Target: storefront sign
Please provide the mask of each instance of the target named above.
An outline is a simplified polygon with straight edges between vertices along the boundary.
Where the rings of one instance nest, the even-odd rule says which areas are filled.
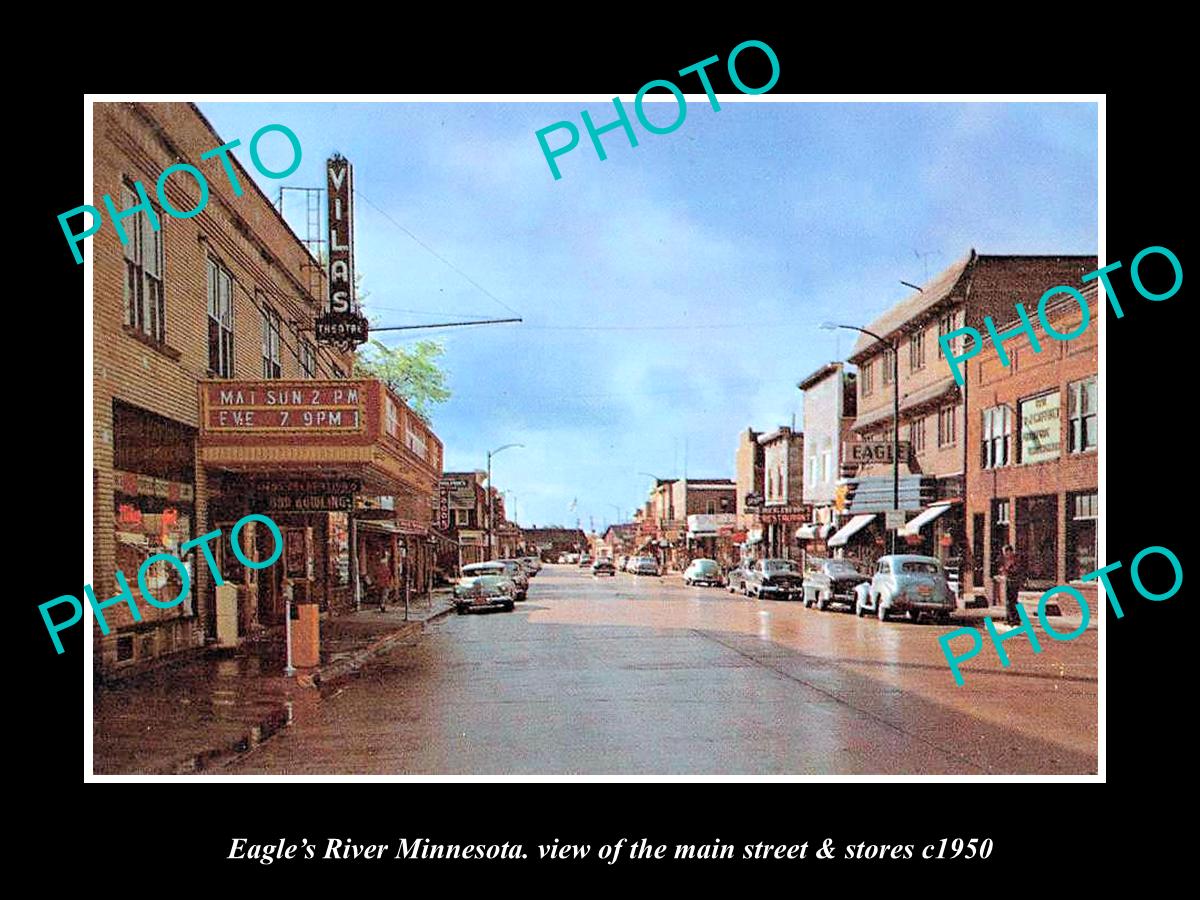
[[[1060,411],[1060,393],[1056,391],[1023,401],[1019,405],[1019,418],[1021,434],[1021,463],[1032,463],[1055,459],[1060,456],[1061,440]]]
[[[316,319],[315,328],[318,343],[335,345],[347,348],[366,342],[368,335],[367,321],[360,313],[355,294],[353,247],[354,241],[353,216],[353,172],[351,164],[345,158],[336,154],[327,161],[328,280],[329,302],[322,315]]]
[[[213,382],[204,384],[202,390],[202,415],[207,429],[213,432],[239,433],[260,432],[361,432],[365,427],[365,392],[343,382],[315,383],[309,380],[298,382],[277,382],[266,388],[263,382]]]
[[[465,510],[475,509],[476,504],[476,496],[475,485],[473,481],[464,479],[443,479],[440,483],[440,490],[447,499],[448,509]]]
[[[356,479],[326,479],[279,478],[256,480],[252,486],[259,504],[274,512],[314,512],[347,511],[353,509],[354,495],[362,490],[362,482]]]
[[[857,441],[844,444],[844,462],[854,465],[858,465],[874,463],[891,463],[893,459],[892,453],[893,443],[889,441]],[[905,462],[910,458],[910,441],[900,441],[900,461]]]
[[[799,505],[767,506],[763,507],[760,513],[761,520],[765,523],[803,523],[811,520],[811,506],[801,504]]]

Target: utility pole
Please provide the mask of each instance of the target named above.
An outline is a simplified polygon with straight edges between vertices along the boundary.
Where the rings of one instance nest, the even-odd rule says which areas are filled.
[[[506,449],[514,447],[523,447],[524,445],[515,443],[503,445],[487,452],[487,497],[488,501],[487,516],[487,560],[491,561],[494,557],[494,500],[491,465],[492,457]]]

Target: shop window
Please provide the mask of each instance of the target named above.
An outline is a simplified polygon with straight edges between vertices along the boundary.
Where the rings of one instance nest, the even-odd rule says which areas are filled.
[[[911,334],[909,339],[910,359],[910,368],[913,372],[924,367],[925,363],[925,330],[922,329]]]
[[[1069,453],[1077,453],[1096,449],[1098,445],[1097,390],[1096,376],[1068,385]]]
[[[262,314],[262,341],[263,377],[267,379],[282,378],[282,369],[280,359],[280,334],[281,322],[279,314],[269,306],[260,303]]]
[[[305,378],[316,378],[316,351],[312,342],[307,339],[301,339],[299,359],[302,372]]]
[[[956,439],[956,406],[948,406],[940,409],[938,413],[938,447],[954,445]]]
[[[983,410],[981,454],[981,467],[985,469],[1001,467],[1009,464],[1011,457],[1012,412],[1006,405]]]
[[[1098,567],[1097,543],[1098,495],[1094,491],[1068,494],[1068,510],[1070,514],[1067,531],[1067,576],[1069,580],[1079,580],[1084,575],[1095,571]]]
[[[124,246],[126,273],[124,288],[125,324],[151,340],[160,344],[164,341],[165,307],[163,284],[163,251],[162,232],[153,228],[146,211],[140,210],[122,222],[129,239]],[[130,185],[123,183],[121,193],[124,210],[137,205],[140,199]],[[155,208],[161,226],[163,219],[161,211]]]
[[[1018,403],[1018,416],[1020,431],[1020,462],[1024,464],[1041,462],[1059,458],[1061,447],[1060,392],[1056,390],[1023,400]]]
[[[207,264],[208,272],[208,330],[209,372],[221,378],[233,377],[233,280],[229,272],[210,257]]]

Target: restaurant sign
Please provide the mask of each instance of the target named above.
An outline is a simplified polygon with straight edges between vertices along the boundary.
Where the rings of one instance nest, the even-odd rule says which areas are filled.
[[[202,419],[208,431],[230,433],[273,432],[337,433],[360,432],[365,428],[365,395],[358,387],[343,381],[321,382],[307,381],[239,382],[224,381],[204,383],[202,387]]]
[[[812,517],[812,511],[811,506],[802,504],[794,505],[764,506],[760,512],[761,520],[765,523],[804,523],[810,521]]]
[[[253,484],[253,490],[260,506],[272,512],[318,512],[351,511],[354,505],[354,495],[362,490],[362,482],[356,479],[273,478],[256,480]]]
[[[351,164],[338,153],[327,161],[328,282],[329,299],[327,306],[315,322],[315,332],[318,343],[333,345],[346,350],[365,342],[368,337],[368,323],[361,314],[355,295],[353,213],[353,172]]]

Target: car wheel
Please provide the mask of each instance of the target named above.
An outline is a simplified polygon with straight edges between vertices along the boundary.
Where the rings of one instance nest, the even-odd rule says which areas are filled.
[[[938,624],[947,625],[951,623],[951,614],[948,612],[941,612],[937,614],[936,620]]]
[[[468,611],[467,607],[460,606],[456,608],[459,615],[465,615]]]
[[[910,621],[914,623],[918,623],[920,619],[920,613],[917,609],[913,609],[908,611],[908,617]]]
[[[512,602],[510,602],[504,606],[503,609],[508,612],[513,612],[515,608],[515,604]]]

